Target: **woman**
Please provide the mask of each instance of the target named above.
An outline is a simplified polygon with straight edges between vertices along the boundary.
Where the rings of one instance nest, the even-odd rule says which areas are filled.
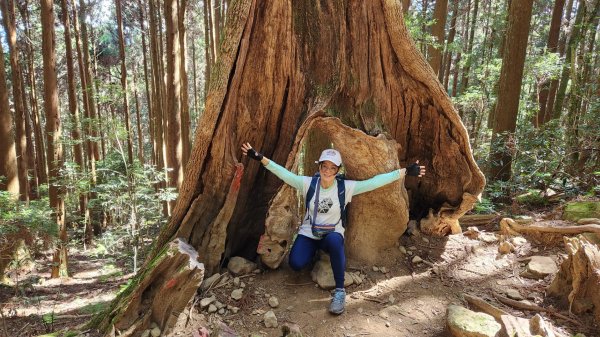
[[[315,177],[299,176],[290,172],[253,149],[248,142],[242,145],[242,152],[250,158],[261,162],[264,167],[291,186],[303,192],[306,202],[306,213],[289,256],[289,266],[295,270],[300,270],[311,262],[317,250],[321,249],[329,254],[335,282],[335,288],[329,309],[332,314],[342,314],[345,307],[345,299],[344,278],[346,259],[344,251],[344,230],[343,215],[346,204],[351,201],[353,196],[373,190],[393,182],[406,175],[422,177],[425,173],[425,166],[418,166],[418,161],[406,168],[395,170],[391,172],[377,175],[369,179],[361,181],[345,180],[337,176],[342,164],[341,154],[335,149],[325,149],[318,160],[319,172]]]

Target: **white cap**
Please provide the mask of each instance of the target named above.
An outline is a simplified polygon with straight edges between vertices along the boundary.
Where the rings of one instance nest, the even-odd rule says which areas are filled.
[[[336,165],[337,166],[341,166],[342,164],[342,160],[341,155],[337,150],[333,149],[327,149],[322,152],[320,157],[318,161],[320,163],[324,161],[330,161]]]

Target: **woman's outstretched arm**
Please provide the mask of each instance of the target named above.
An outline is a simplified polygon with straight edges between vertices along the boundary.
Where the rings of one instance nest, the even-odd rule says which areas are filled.
[[[244,155],[247,155],[249,158],[260,161],[264,167],[273,173],[279,178],[289,185],[301,191],[302,191],[304,182],[303,177],[295,174],[291,172],[269,159],[252,148],[252,146],[248,143],[244,143],[241,148]]]
[[[425,175],[426,171],[424,166],[418,166],[418,159],[416,162],[408,167],[377,175],[369,179],[361,181],[356,181],[356,186],[354,191],[354,195],[356,195],[370,191],[374,190],[381,187],[393,182],[407,175],[421,177]]]

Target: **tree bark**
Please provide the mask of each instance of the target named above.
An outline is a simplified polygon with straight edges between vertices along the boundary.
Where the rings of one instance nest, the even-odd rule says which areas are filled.
[[[467,44],[466,54],[468,55],[468,59],[466,63],[462,73],[461,84],[461,92],[465,92],[467,90],[468,86],[471,65],[475,59],[472,54],[476,27],[478,12],[479,4],[479,0],[474,0],[474,6],[470,24],[469,37]]]
[[[4,58],[0,62],[0,157],[0,190],[9,192],[12,198],[19,199],[19,182],[15,143],[13,135],[13,121],[9,105],[9,101],[5,75]],[[3,44],[0,42],[0,55],[4,55]]]
[[[551,21],[550,25],[546,53],[556,53],[558,50],[558,44],[565,0],[556,0],[553,8]],[[538,97],[539,110],[533,121],[534,126],[538,127],[544,124],[548,119],[546,116],[546,109],[551,79],[543,79],[540,86]]]
[[[65,58],[67,67],[68,101],[70,114],[72,119],[71,136],[73,143],[73,156],[78,168],[81,172],[85,171],[85,166],[83,158],[83,153],[80,130],[80,122],[75,83],[75,74],[73,60],[73,55],[71,42],[70,23],[69,15],[68,0],[61,0],[62,18],[64,29],[64,37],[66,48]],[[87,223],[89,216],[87,212],[87,195],[83,193],[79,195],[79,208],[80,216],[84,219],[84,223]]]
[[[25,107],[22,94],[24,90],[22,72],[19,60],[19,52],[17,48],[17,38],[15,18],[15,9],[13,0],[1,0],[4,28],[6,32],[10,55],[10,61],[12,72],[12,82],[15,117],[15,138],[20,194],[20,199],[25,202],[29,202],[30,188],[28,174],[28,161],[26,132],[26,125],[27,117],[25,113]]]
[[[168,134],[167,147],[167,161],[170,171],[169,173],[168,186],[174,188],[177,192],[180,188],[183,179],[182,148],[181,118],[182,114],[181,83],[181,51],[178,20],[178,6],[176,0],[168,0],[164,2],[164,10],[166,30],[167,88],[167,105],[168,125],[167,130]],[[176,201],[171,201],[171,209],[174,205]]]
[[[63,161],[62,147],[60,142],[61,132],[61,124],[59,107],[58,102],[57,79],[55,65],[54,22],[53,0],[41,0],[42,44],[44,76],[44,101],[46,117],[47,155],[48,160],[50,184],[49,189],[49,198],[50,206],[53,210],[53,217],[57,224],[59,231],[59,242],[53,256],[53,265],[51,275],[52,278],[68,276],[67,257],[67,233],[66,229],[63,194],[62,188],[55,183],[59,176]]]
[[[428,175],[412,188],[411,212],[419,217],[430,209],[436,214],[446,204],[442,218],[457,219],[470,208],[483,188],[484,178],[472,157],[467,134],[450,100],[428,64],[416,48],[405,27],[400,3],[394,0],[341,2],[330,0],[315,7],[313,1],[290,1],[241,0],[230,3],[218,60],[214,65],[205,109],[196,131],[194,146],[175,208],[170,221],[162,230],[140,274],[156,269],[152,262],[175,237],[187,242],[203,256],[208,274],[217,270],[223,258],[239,255],[254,257],[260,237],[264,230],[266,210],[270,201],[280,190],[282,182],[264,170],[258,163],[242,159],[239,147],[246,140],[274,161],[293,169],[307,131],[324,116],[337,116],[342,126],[330,130],[344,130],[390,144],[393,153],[377,161],[366,162],[351,156],[354,147],[362,153],[374,144],[353,144],[346,151],[356,172],[372,170],[392,170],[388,165],[404,167],[418,159],[428,168]],[[105,322],[121,323],[113,318],[124,310],[136,312],[143,308],[132,302],[128,309],[110,310]],[[350,224],[358,233],[362,230],[360,221],[373,214],[359,212],[358,220]],[[385,224],[397,227],[406,226],[398,218],[392,225],[387,218]],[[380,198],[385,198],[385,191],[372,192]],[[336,131],[332,136],[341,137],[346,133]],[[442,229],[437,234],[447,234],[450,230]],[[127,292],[137,291],[133,285]],[[243,170],[240,160],[248,166]],[[409,214],[407,204],[402,210]],[[165,279],[162,274],[154,279]]]
[[[411,1],[412,0],[402,0],[402,10],[404,15],[406,15],[408,12],[410,7]]]
[[[442,71],[439,77],[440,81],[444,83],[444,87],[448,92],[448,85],[450,76],[450,72],[452,63],[452,52],[450,51],[450,47],[454,43],[454,39],[456,35],[456,28],[458,12],[458,7],[459,1],[455,0],[453,2],[452,14],[450,26],[450,30],[448,34],[448,38],[446,42],[446,48],[443,59],[442,66]]]
[[[431,31],[437,45],[430,45],[428,53],[429,62],[435,74],[439,77],[442,65],[442,53],[444,49],[444,40],[446,20],[448,12],[447,8],[448,0],[436,0],[433,13],[434,23],[432,26]]]
[[[185,18],[187,7],[187,0],[179,0],[178,9],[178,25],[179,37],[180,55],[181,59],[180,63],[181,91],[181,128],[182,150],[182,169],[181,176],[183,176],[183,171],[191,153],[190,128],[189,100],[188,87],[187,62],[187,35],[185,27]]]
[[[123,24],[121,4],[121,0],[115,0],[116,15],[118,30],[119,52],[121,63],[121,86],[123,98],[123,110],[127,136],[127,155],[128,165],[133,164],[133,146],[131,126],[129,109],[127,77],[127,72],[125,50],[125,44],[123,30]]]
[[[518,112],[522,79],[532,10],[533,0],[512,1],[508,14],[509,20],[506,37],[506,45],[503,56],[503,60],[499,82],[499,88],[495,116],[496,120],[494,125],[491,143],[490,163],[490,177],[495,180],[507,181],[511,178],[512,156],[511,150],[514,139],[514,134]]]
[[[148,114],[149,129],[150,143],[152,147],[151,163],[156,165],[156,152],[155,141],[154,137],[155,133],[153,102],[150,93],[150,84],[149,84],[152,79],[152,74],[149,76],[146,38],[147,31],[144,25],[144,12],[141,0],[138,0],[138,4],[140,25],[141,33],[142,45],[142,49],[144,72],[144,80],[146,99]]]

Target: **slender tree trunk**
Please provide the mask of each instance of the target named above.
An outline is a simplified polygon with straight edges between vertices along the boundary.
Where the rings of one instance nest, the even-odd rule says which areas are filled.
[[[151,81],[151,74],[149,78],[148,63],[147,51],[146,42],[146,35],[147,31],[144,25],[144,12],[141,0],[138,0],[138,4],[140,24],[142,43],[142,49],[144,72],[144,81],[145,87],[146,101],[148,113],[149,128],[150,144],[152,145],[151,158],[151,163],[156,165],[156,146],[154,137],[155,133],[153,102],[152,98],[150,94],[150,86],[149,81]]]
[[[119,51],[121,62],[121,86],[123,94],[123,110],[127,135],[127,159],[130,166],[133,162],[133,146],[129,107],[128,96],[127,74],[124,37],[123,30],[123,25],[121,5],[121,0],[115,0],[116,13],[119,41]]]
[[[569,72],[571,68],[573,53],[578,45],[581,33],[581,24],[585,16],[586,10],[585,2],[580,2],[578,7],[576,16],[567,45],[565,55],[565,60],[562,68],[559,85],[556,96],[552,118],[556,119],[560,118],[563,109],[563,105],[569,80]]]
[[[158,170],[164,172],[165,166],[164,125],[163,121],[164,107],[163,91],[164,85],[163,74],[160,64],[161,64],[162,54],[160,51],[160,41],[158,33],[158,18],[157,9],[155,5],[154,0],[150,0],[149,12],[150,24],[150,40],[152,60],[152,64],[154,100],[154,114],[153,114],[155,130],[156,152],[156,161]],[[167,202],[163,202],[163,215],[168,216],[169,211]],[[165,183],[159,183],[157,188],[165,187]]]
[[[494,125],[490,149],[490,175],[491,179],[506,181],[511,178],[512,156],[512,149],[518,111],[525,58],[530,25],[533,0],[512,1],[508,15],[509,20],[506,37],[506,46],[504,52],[499,84],[498,96],[495,115],[496,119]]]
[[[180,72],[181,76],[181,127],[182,149],[182,170],[184,169],[191,152],[190,129],[189,97],[188,91],[187,59],[187,41],[185,25],[185,18],[187,6],[187,0],[179,0],[178,11],[178,18],[179,40],[181,59],[181,68]]]
[[[92,160],[96,161],[100,160],[100,157],[97,139],[98,135],[97,126],[98,120],[97,115],[96,98],[91,60],[89,52],[90,48],[87,26],[85,19],[87,15],[87,7],[84,0],[79,0],[80,10],[79,14],[80,28],[80,35],[82,44],[83,66],[86,85],[83,90],[87,91],[87,99],[88,101],[86,105],[87,109],[86,116],[91,124],[91,128],[90,129],[93,140],[91,142],[91,148],[92,152],[90,153]]]
[[[73,155],[78,168],[81,172],[85,172],[85,166],[83,158],[83,153],[80,130],[80,122],[75,83],[75,74],[73,60],[73,56],[71,40],[68,0],[61,0],[62,18],[64,29],[64,37],[66,48],[65,58],[67,67],[67,78],[68,88],[67,88],[69,108],[72,120],[71,135],[73,143]],[[87,197],[85,193],[81,193],[79,196],[79,209],[80,215],[84,220],[84,225],[89,217],[87,211]]]
[[[37,184],[48,184],[47,171],[47,165],[44,141],[44,137],[40,120],[37,93],[36,82],[34,77],[35,73],[34,58],[34,51],[31,43],[32,39],[30,26],[29,9],[29,5],[28,1],[16,3],[24,23],[27,50],[26,54],[28,71],[27,72],[27,84],[30,88],[29,93],[29,97],[31,109],[31,117],[34,136],[35,164],[35,175],[37,178]]]
[[[474,39],[477,22],[479,4],[479,0],[474,0],[474,6],[470,24],[469,37],[467,45],[467,51],[468,59],[466,63],[462,73],[461,84],[461,92],[465,92],[468,88],[468,84],[469,80],[471,66],[475,59],[472,54],[473,49]]]
[[[544,124],[553,118],[554,105],[556,98],[556,94],[558,90],[560,76],[556,78],[553,78],[550,82],[549,89],[545,111],[544,120]],[[564,57],[565,53],[566,45],[568,39],[570,35],[566,32],[571,30],[566,27],[562,27],[563,33],[559,38],[558,47],[558,51],[560,58]],[[574,0],[568,0],[567,5],[564,11],[566,13],[564,14],[565,20],[560,20],[566,22],[567,27],[571,19],[571,14],[574,4]],[[564,24],[561,22],[561,27]]]
[[[211,18],[213,38],[213,45],[214,59],[218,61],[219,53],[219,46],[221,38],[221,29],[222,25],[221,14],[220,7],[221,9],[221,0],[211,0]]]
[[[9,100],[6,82],[4,62],[4,56],[0,61],[0,190],[9,192],[12,199],[18,199],[20,194],[15,142],[13,136],[13,124],[12,117],[9,105]],[[0,55],[4,55],[3,43],[0,43]]]
[[[408,12],[410,7],[411,1],[412,0],[402,0],[402,7],[403,13],[405,16]]]
[[[195,121],[196,121],[199,115],[199,106],[198,99],[199,101],[198,84],[197,70],[196,59],[196,43],[192,43],[192,59],[193,77],[193,81],[194,103],[194,115],[195,117],[194,122],[190,121],[190,126],[191,130],[193,130],[192,125],[195,125]]]
[[[96,160],[94,156],[94,143],[90,138],[94,135],[93,126],[91,120],[89,91],[85,88],[88,88],[85,62],[80,39],[79,26],[79,17],[76,9],[77,5],[73,4],[72,9],[73,24],[77,54],[77,59],[80,77],[82,92],[82,103],[84,107],[84,115],[87,121],[83,126],[83,132],[85,136],[85,161],[91,182],[91,190],[93,190],[97,184],[96,167]],[[94,208],[89,215],[88,221],[85,222],[84,239],[84,245],[92,244],[94,233],[94,228],[99,228],[99,215],[98,208]],[[88,201],[95,199],[95,193],[90,192],[87,197]]]
[[[181,100],[181,53],[179,32],[178,25],[178,8],[176,0],[166,0],[164,10],[166,29],[167,87],[167,105],[168,125],[167,130],[168,134],[167,147],[167,162],[170,169],[168,182],[170,187],[179,190],[183,177],[182,151],[181,117],[182,111]],[[171,204],[171,210],[174,205],[174,200]]]
[[[204,97],[206,98],[208,90],[208,86],[210,81],[210,75],[212,64],[214,63],[212,49],[212,36],[210,20],[210,14],[209,8],[210,4],[210,0],[205,0],[207,1],[203,1],[203,11],[204,15],[203,19],[204,25],[204,39],[205,53],[206,65],[204,71],[205,78],[204,93]]]
[[[138,159],[143,166],[144,163],[144,143],[142,130],[141,113],[140,109],[141,109],[140,99],[139,98],[136,74],[135,69],[133,72],[133,83],[135,103],[136,115],[137,140],[138,152]]]
[[[443,81],[444,87],[448,92],[448,86],[452,61],[452,52],[449,48],[453,45],[456,32],[456,28],[459,0],[453,0],[452,16],[451,19],[450,28],[447,41],[446,42],[446,48],[443,59],[442,66],[442,71],[439,78],[442,83]]]
[[[23,99],[23,81],[22,72],[19,60],[19,52],[17,48],[17,38],[15,18],[15,9],[13,0],[1,0],[4,27],[7,37],[10,55],[10,61],[12,72],[12,84],[15,115],[15,139],[19,180],[20,196],[20,200],[29,202],[30,188],[28,174],[28,165],[26,120],[25,107]]]
[[[558,50],[558,44],[565,0],[556,0],[553,8],[546,50],[547,53],[556,53]],[[546,108],[548,101],[548,97],[551,79],[542,79],[540,86],[538,97],[539,110],[533,121],[534,126],[537,127],[542,125],[548,120],[545,116],[546,114]]]
[[[438,77],[441,78],[442,60],[442,55],[444,48],[444,40],[446,20],[448,13],[447,7],[448,1],[446,0],[436,0],[433,14],[434,22],[432,26],[431,31],[437,45],[430,45],[428,52],[429,63]]]
[[[42,41],[43,60],[44,70],[44,102],[46,114],[46,127],[49,174],[50,181],[49,192],[50,207],[53,209],[53,216],[59,229],[59,241],[53,257],[53,263],[51,277],[68,277],[67,246],[68,240],[65,219],[63,192],[62,188],[54,183],[59,177],[59,171],[62,165],[63,159],[62,147],[60,142],[61,132],[61,125],[57,86],[57,79],[55,67],[54,23],[53,0],[41,0]]]

